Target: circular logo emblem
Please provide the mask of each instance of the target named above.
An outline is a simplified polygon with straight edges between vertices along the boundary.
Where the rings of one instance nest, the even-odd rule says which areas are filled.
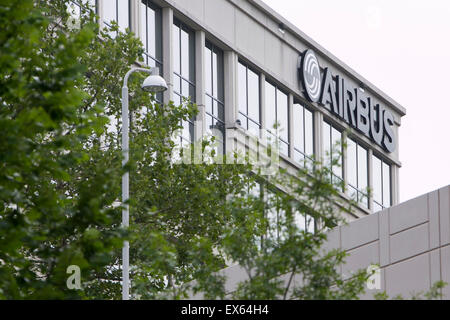
[[[309,99],[313,102],[318,102],[320,95],[321,84],[320,69],[319,64],[314,52],[310,49],[305,51],[303,56],[301,69],[302,71],[302,77],[304,89]]]

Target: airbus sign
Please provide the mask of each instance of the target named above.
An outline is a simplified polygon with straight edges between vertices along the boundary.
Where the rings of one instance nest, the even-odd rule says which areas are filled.
[[[390,153],[395,150],[396,142],[393,129],[394,123],[394,118],[391,112],[381,106],[375,99],[356,87],[351,86],[343,77],[339,75],[333,76],[330,70],[325,67],[321,73],[318,61],[313,50],[309,49],[304,52],[299,66],[303,88],[307,99],[312,102],[323,106],[353,127],[357,129],[370,139]]]

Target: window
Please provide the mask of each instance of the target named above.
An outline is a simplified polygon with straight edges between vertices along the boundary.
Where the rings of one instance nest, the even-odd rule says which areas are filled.
[[[256,182],[251,184],[247,183],[246,192],[247,196],[251,199],[255,201],[255,203],[258,203],[258,201],[263,201],[263,186],[258,182]],[[254,242],[256,246],[260,249],[262,248],[262,243],[263,237],[259,232],[255,232],[254,237]],[[249,202],[252,203],[254,202]]]
[[[243,128],[250,131],[253,135],[259,136],[259,131],[261,127],[260,122],[260,97],[259,75],[251,70],[245,65],[240,62],[238,64],[238,92],[239,114],[239,119]]]
[[[306,165],[307,160],[311,160],[311,156],[313,155],[314,151],[313,142],[314,144],[313,131],[313,113],[299,103],[294,103],[293,108],[293,142],[294,152],[293,157],[296,162]]]
[[[144,63],[151,67],[156,67],[160,68],[160,72],[162,72],[162,26],[161,9],[155,6],[148,0],[141,0],[140,5],[140,40],[142,41],[145,51],[143,55]]]
[[[71,0],[68,4],[68,11],[74,18],[78,19],[81,17],[81,13],[84,12],[88,12],[87,8],[92,9],[95,13],[96,11],[96,1],[94,0]]]
[[[218,154],[223,154],[224,146],[225,127],[224,118],[224,85],[223,62],[223,52],[213,45],[207,42],[206,41],[205,52],[205,111],[206,129],[210,131],[216,138],[218,142]]]
[[[327,167],[331,169],[331,180],[333,184],[341,184],[343,180],[342,155],[342,133],[326,122],[324,120],[323,125],[323,134],[324,156],[324,163]]]
[[[347,193],[354,199],[359,203],[368,208],[368,153],[366,149],[361,146],[352,139],[348,138],[347,141],[347,172],[348,184]]]
[[[285,212],[281,212],[277,207],[277,203],[278,199],[277,199],[276,195],[268,190],[267,195],[267,203],[269,204],[269,208],[266,211],[266,218],[268,221],[268,226],[267,231],[265,236],[267,240],[274,241],[278,241],[280,234],[280,225],[279,221],[280,217]]]
[[[194,33],[180,22],[176,21],[173,26],[173,40],[174,62],[174,101],[175,105],[181,105],[183,102],[183,98],[190,98],[193,103],[195,100],[195,52]],[[194,141],[194,118],[181,123],[183,128],[181,138],[181,144],[190,143]]]
[[[391,180],[390,165],[389,165],[377,157],[378,156],[372,155],[373,175],[373,212],[377,212],[391,206]]]
[[[311,233],[314,233],[315,229],[315,223],[314,219],[310,216],[305,214],[301,214],[300,212],[296,212],[294,216],[294,222],[296,226],[299,230],[304,231]]]
[[[266,128],[269,133],[279,139],[279,153],[289,156],[289,136],[288,113],[288,95],[279,90],[279,88],[266,81],[265,84],[265,116]]]
[[[285,211],[278,208],[280,200],[274,192],[267,188],[267,201],[270,205],[270,209],[266,211],[266,217],[268,221],[269,225],[266,235],[266,239],[273,241],[282,241],[286,239],[287,235],[286,223],[287,223]],[[301,214],[300,212],[296,211],[293,217],[293,222],[298,231],[305,231],[311,233],[315,233],[315,222],[314,218],[306,214]]]
[[[112,21],[116,21],[121,31],[125,31],[126,28],[129,28],[129,0],[110,0],[106,1],[103,1],[103,21],[105,25],[110,26]]]

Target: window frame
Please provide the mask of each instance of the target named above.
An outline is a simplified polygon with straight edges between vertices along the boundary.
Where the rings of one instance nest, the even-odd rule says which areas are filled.
[[[225,105],[224,82],[225,79],[224,74],[224,51],[209,41],[205,40],[204,50],[210,50],[211,54],[211,60],[208,62],[206,58],[206,53],[204,58],[205,70],[205,82],[206,84],[208,74],[207,73],[206,63],[210,63],[211,79],[210,78],[211,86],[211,93],[208,93],[205,87],[205,114],[206,126],[208,123],[206,117],[210,117],[214,120],[218,122],[219,129],[222,133],[222,147],[223,153],[225,150]],[[214,75],[214,63],[213,52],[217,55],[216,61],[217,65],[215,69],[218,75]],[[211,109],[212,113],[208,111],[206,98],[212,102]],[[215,80],[218,81],[217,85],[218,91],[216,94],[214,91],[214,87]],[[214,103],[218,104],[217,105],[217,111],[218,115],[214,114]],[[222,108],[222,112],[219,111],[219,108]],[[222,113],[222,119],[219,118]],[[216,80],[220,78],[222,80]]]
[[[145,58],[144,63],[150,67],[149,60],[153,61],[155,66],[159,68],[160,74],[162,74],[163,63],[162,50],[162,45],[163,41],[162,36],[162,9],[156,5],[150,0],[139,0],[140,12],[140,29],[141,35],[140,40],[145,37],[145,43],[143,42],[144,47],[146,51],[144,53]],[[150,27],[155,29],[155,56],[153,56],[148,52],[149,46],[149,30],[148,9],[154,10],[155,16],[155,25]],[[145,21],[142,21],[143,16],[142,9],[145,6]],[[141,30],[143,26],[145,26],[145,30]]]
[[[119,0],[114,0],[115,2],[115,20],[111,20],[116,22],[119,26],[119,30],[121,30],[121,28],[119,22]],[[128,30],[130,30],[131,22],[131,1],[129,0],[127,0],[128,4],[128,18],[127,25],[124,29],[123,31],[125,31],[128,27]],[[102,21],[106,26],[111,27],[111,25],[109,21],[107,22],[105,19],[105,13],[104,15],[105,10],[103,8],[102,13]],[[103,7],[105,3],[105,1],[103,1]]]
[[[264,125],[265,129],[268,133],[270,135],[278,137],[279,141],[286,146],[287,150],[287,154],[282,154],[288,157],[290,156],[290,142],[291,144],[290,132],[291,128],[290,127],[289,93],[287,93],[283,90],[275,83],[271,81],[266,78],[264,83],[265,87],[265,94],[264,98],[265,104],[265,115],[267,115],[268,106],[267,99],[267,84],[273,86],[275,90],[274,99],[274,103],[275,111],[274,109],[275,120],[275,124],[279,125],[279,111],[278,106],[279,98],[278,96],[279,92],[286,96],[286,116],[287,124],[286,122],[287,137],[287,141],[284,140],[279,133],[279,129],[278,126],[275,132],[274,132],[272,127],[268,127],[267,123]],[[281,148],[279,148],[280,152],[281,154]]]
[[[316,152],[315,147],[315,142],[316,138],[314,134],[315,130],[315,125],[314,121],[315,117],[315,113],[305,105],[305,104],[294,98],[294,101],[292,105],[292,118],[293,124],[291,132],[292,138],[292,147],[293,153],[291,156],[295,162],[300,163],[296,158],[296,153],[299,153],[303,158],[303,162],[305,166],[308,161],[312,163],[314,156]],[[303,152],[296,147],[295,143],[297,131],[299,127],[294,123],[295,117],[295,111],[297,107],[301,107],[302,119],[302,125],[300,129],[302,132],[302,136]],[[306,119],[305,115],[308,111],[311,115],[311,136],[312,140],[311,143],[312,153],[308,156],[306,149],[306,140],[307,142],[306,133]]]
[[[252,122],[254,126],[258,127],[258,130],[261,130],[262,127],[261,120],[262,113],[261,108],[261,74],[251,67],[246,63],[238,58],[238,75],[237,79],[238,89],[238,99],[239,97],[239,85],[240,87],[239,80],[239,65],[245,66],[245,93],[246,99],[245,103],[246,113],[242,113],[240,109],[240,103],[238,100],[238,119],[244,117],[246,121],[244,125],[241,120],[241,126],[248,131],[250,131],[249,123]],[[259,116],[258,122],[249,115],[249,96],[248,92],[249,82],[249,78],[248,74],[249,70],[258,76],[258,118]]]
[[[346,191],[349,196],[351,191],[356,192],[356,201],[361,205],[368,209],[369,209],[369,155],[369,149],[365,147],[355,139],[352,137],[347,137],[347,153],[346,157],[347,165],[347,172]],[[355,161],[355,165],[356,173],[355,171],[356,179],[356,186],[350,183],[349,178],[349,164],[350,160],[348,151],[349,149],[349,140],[355,144],[355,158],[351,161]],[[360,169],[361,171],[359,160],[360,149],[364,149],[366,156],[365,155],[366,178],[366,190],[362,189],[360,185]],[[365,199],[366,202],[362,201]]]
[[[283,210],[277,209],[273,205],[272,209],[276,210],[276,212],[270,212],[265,205],[264,212],[264,216],[268,221],[269,223],[274,222],[276,223],[276,226],[268,226],[270,230],[274,231],[275,235],[271,235],[267,230],[263,237],[262,242],[268,238],[276,242],[284,240],[283,234],[284,230],[283,231],[280,225],[280,217],[282,214],[287,215]],[[300,212],[291,208],[293,211],[293,222],[300,232],[317,233],[317,219],[312,216],[305,213]],[[261,184],[260,189],[261,194],[267,206],[268,201],[278,201],[277,192],[285,193],[275,186],[266,184]],[[298,216],[302,217],[304,226],[300,227],[298,223]],[[268,214],[273,214],[275,221],[271,221]],[[270,197],[275,197],[271,199]]]
[[[373,162],[374,157],[380,161],[380,182],[381,190],[380,194],[382,203],[377,202],[373,196],[372,198],[372,204],[373,212],[379,212],[375,210],[375,204],[382,208],[378,211],[381,211],[392,206],[392,165],[390,164],[381,157],[374,153],[372,155],[372,173],[374,177],[376,174]],[[387,203],[385,203],[385,184],[384,169],[386,165],[388,169],[389,179],[388,183],[389,189],[389,198]],[[372,179],[374,182],[374,178]]]
[[[88,9],[92,9],[95,14],[98,14],[98,8],[97,1],[95,0],[69,0],[69,2],[65,5],[67,5],[67,9],[71,17],[75,18],[76,19],[81,19],[81,18],[83,14],[88,12]],[[90,8],[86,7],[86,5],[90,6]]]
[[[195,58],[195,33],[193,29],[174,17],[172,25],[172,34],[174,31],[174,26],[179,29],[178,45],[179,51],[177,54],[174,49],[174,61],[179,53],[179,59],[180,73],[173,69],[174,83],[173,95],[177,97],[182,105],[183,101],[183,98],[190,98],[192,103],[196,101],[196,89]],[[188,77],[193,79],[187,79],[183,74],[183,56],[182,49],[182,30],[188,34],[188,55],[189,72]],[[186,123],[187,124],[190,137],[189,142],[182,134],[180,137],[182,146],[184,142],[189,144],[194,141],[195,137],[194,123],[195,119],[193,118],[185,121],[181,120],[181,124],[184,133]],[[189,95],[183,95],[183,80],[188,84]],[[180,81],[179,88],[181,92],[177,92],[175,82],[179,80]],[[172,46],[176,40],[173,36],[172,41]]]
[[[331,174],[330,178],[332,183],[335,184],[335,177],[339,183],[344,183],[344,161],[343,157],[344,153],[343,154],[344,148],[344,136],[343,131],[339,129],[330,121],[324,118],[322,121],[322,142],[323,150],[322,155],[326,160],[327,155],[326,154],[325,145],[324,124],[326,124],[331,128],[328,134],[330,141],[329,139],[330,150],[331,154],[327,156],[330,156],[330,160],[329,167]],[[333,129],[340,133],[340,138],[340,172],[341,176],[337,176],[334,172],[332,163],[334,160],[332,153],[334,147],[333,140]],[[339,188],[339,191],[343,192],[346,185]]]

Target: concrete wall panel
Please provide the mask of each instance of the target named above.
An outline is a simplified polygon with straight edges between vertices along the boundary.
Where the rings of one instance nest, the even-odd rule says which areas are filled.
[[[238,283],[242,282],[248,279],[247,273],[246,273],[245,269],[238,265],[234,265],[227,268],[221,271],[222,274],[226,276],[227,280],[225,285],[225,289],[226,293],[235,291],[236,287],[237,287]]]
[[[336,249],[340,249],[341,247],[340,242],[341,244],[341,227],[336,227],[327,233],[327,240],[323,245],[321,248],[324,253],[328,252],[331,250]]]
[[[263,25],[266,26],[268,18],[267,15],[252,4],[252,1],[244,0],[228,0],[231,2],[235,3],[241,10],[245,12],[250,16]]]
[[[342,273],[345,279],[349,278],[356,272],[361,269],[365,270],[371,265],[375,264],[379,264],[379,242],[377,241],[346,252],[350,255],[346,257],[346,262],[342,267]]]
[[[433,192],[428,194],[429,221],[430,248],[430,249],[434,249],[440,246],[440,241],[439,218],[439,195],[437,190]]]
[[[389,209],[387,209],[382,211],[377,214],[379,222],[379,235],[380,257],[380,266],[382,267],[388,265],[390,262],[390,250],[389,239],[390,241],[389,232]]]
[[[378,228],[378,215],[371,215],[366,217],[359,219],[347,225],[341,227],[342,248],[346,250],[354,248],[373,241],[377,240],[379,235]]]
[[[441,250],[437,249],[430,252],[429,256],[430,260],[430,277],[431,285],[440,280],[441,280],[441,275],[440,270],[441,272],[440,259],[440,251]]]
[[[450,186],[439,189],[439,201],[440,223],[440,245],[442,246],[450,244]]]
[[[241,11],[237,10],[236,13],[236,45],[239,50],[244,54],[244,56],[258,64],[264,64],[265,60],[265,55],[264,35],[265,31],[263,27],[257,23],[247,15]]]
[[[446,282],[447,284],[443,289],[444,300],[445,299],[449,299],[450,301],[450,246],[446,246],[440,249],[441,274],[442,276],[442,281]]]
[[[236,10],[233,5],[226,1],[220,0],[206,0],[205,3],[205,21],[206,25],[210,27],[216,32],[221,35],[222,38],[233,44],[235,43],[235,25],[235,12]]]
[[[365,269],[372,264],[380,264],[380,289],[370,289],[366,288],[366,292],[359,297],[363,299],[373,299],[374,293],[386,291],[391,299],[400,294],[405,299],[409,299],[418,294],[423,298],[423,293],[427,292],[434,283],[442,279],[449,284],[443,289],[443,299],[450,299],[450,244],[431,249],[430,244],[434,236],[429,234],[432,229],[436,232],[436,225],[431,227],[432,219],[436,218],[436,208],[439,199],[440,220],[440,230],[446,229],[449,233],[450,226],[442,225],[442,216],[450,216],[448,204],[449,186],[440,190],[407,202],[404,206],[396,206],[374,214],[368,217],[351,222],[349,225],[336,227],[328,232],[328,239],[321,249],[322,254],[332,249],[346,249],[349,256],[345,259],[346,263],[336,267],[346,280],[356,271],[360,269]],[[391,235],[389,224],[393,219],[402,228],[407,224],[404,220],[405,208],[411,207],[411,202],[423,206],[423,202],[430,203],[430,220],[426,219],[424,223],[408,228]],[[234,290],[238,282],[248,279],[245,272],[240,266],[233,266],[222,271],[229,277],[227,285],[227,292]],[[413,224],[418,223],[420,215],[416,211]],[[280,279],[287,281],[289,275],[285,275]],[[299,284],[302,279],[296,277],[294,280]],[[397,214],[401,214],[402,218],[395,218]]]
[[[375,299],[374,296],[376,293],[380,293],[386,291],[385,278],[385,274],[386,270],[385,269],[381,269],[380,272],[380,288],[378,289],[367,289],[366,287],[366,291],[359,297],[361,300],[373,300]]]
[[[424,252],[429,250],[428,224],[423,224],[419,226],[391,236],[390,241],[390,247],[391,263],[394,263],[398,261]]]
[[[205,14],[204,8],[205,0],[173,0],[173,1],[177,8],[181,9],[181,11],[183,11],[187,12],[191,16],[198,20],[203,21]],[[207,0],[206,2],[213,1],[211,0]]]
[[[320,250],[321,251],[321,255],[326,255],[329,251],[337,249],[341,249],[341,228],[337,227],[328,232],[327,236],[327,240],[322,246]],[[336,264],[335,269],[338,273],[342,273],[342,265],[337,265]]]
[[[283,51],[286,46],[282,44],[281,40],[277,37],[272,34],[271,32],[265,31],[264,35],[265,55],[265,67],[271,72],[275,74],[282,74],[283,70],[282,66],[284,61],[283,60]]]
[[[428,202],[427,195],[424,195],[408,201],[391,208],[395,211],[395,215],[390,215],[390,233],[393,234],[395,233],[425,222],[428,220]]]
[[[290,47],[284,45],[282,52],[283,53],[282,58],[282,79],[289,85],[297,92],[301,92],[300,83],[298,78],[297,63],[299,56],[299,52],[298,52]]]
[[[411,296],[420,292],[429,290],[430,284],[429,258],[427,253],[408,260],[386,267],[386,291],[389,296],[393,297],[399,294],[404,298],[408,300]]]

